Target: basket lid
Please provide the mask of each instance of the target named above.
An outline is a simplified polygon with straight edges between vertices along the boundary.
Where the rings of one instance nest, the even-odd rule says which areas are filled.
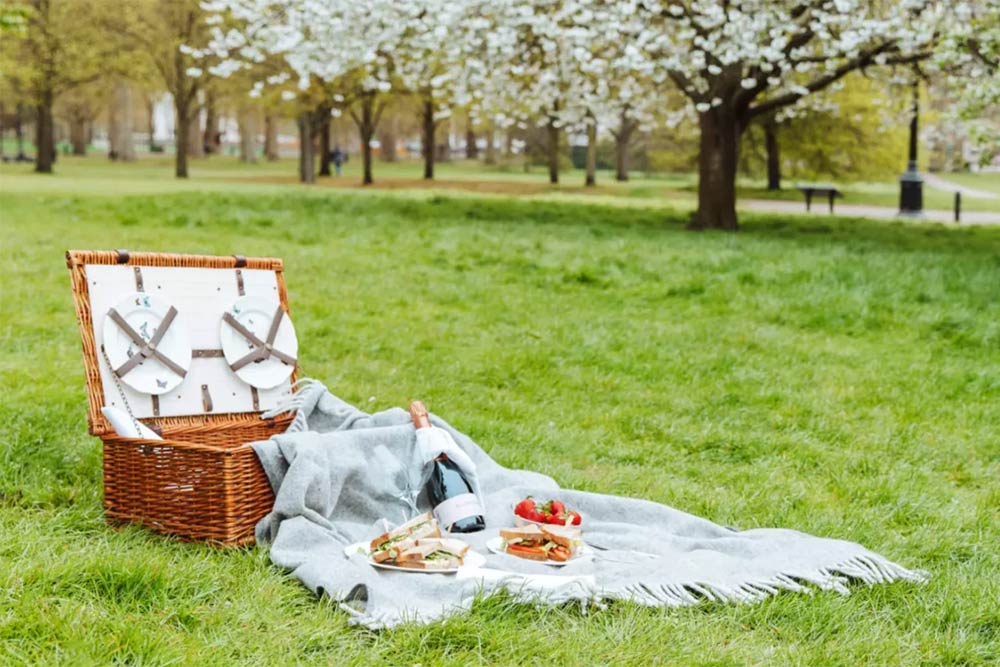
[[[100,410],[107,405],[128,411],[144,423],[165,428],[258,421],[260,412],[274,407],[291,393],[296,371],[270,388],[258,388],[246,383],[246,372],[236,373],[223,353],[224,315],[240,300],[281,305],[281,317],[274,315],[276,332],[281,319],[284,327],[290,327],[282,259],[146,253],[70,250],[66,255],[82,342],[89,402],[88,423],[91,434],[103,435],[115,432]],[[176,350],[185,350],[176,363],[168,358],[162,362],[167,369],[176,366],[173,374],[167,372],[144,392],[129,385],[141,385],[134,376],[126,383],[120,366],[116,375],[103,344],[106,322],[118,314],[119,304],[138,295],[148,295],[145,303],[170,304],[169,327],[177,327],[167,336],[184,337],[183,343],[172,342]],[[277,351],[284,359],[294,369],[295,358]],[[156,355],[156,345],[145,348]],[[191,355],[185,354],[190,343]]]

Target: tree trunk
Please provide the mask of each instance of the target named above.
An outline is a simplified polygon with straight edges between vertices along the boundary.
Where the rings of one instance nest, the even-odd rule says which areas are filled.
[[[39,98],[36,111],[37,115],[36,124],[36,160],[34,172],[39,173],[52,173],[55,156],[54,126],[52,113],[53,97],[52,91],[43,91]]]
[[[17,149],[16,159],[19,161],[23,161],[27,159],[27,157],[24,152],[23,106],[20,102],[16,104],[15,117],[15,133]]]
[[[135,151],[132,133],[132,98],[130,86],[124,81],[119,81],[114,85],[110,117],[109,140],[111,157],[115,160],[126,161],[135,161]]]
[[[486,136],[486,145],[484,162],[488,165],[495,165],[497,161],[496,157],[495,136],[495,130],[491,125],[487,131]]]
[[[257,109],[243,106],[239,108],[237,120],[240,138],[240,160],[245,163],[256,163]]]
[[[320,123],[319,134],[320,167],[319,176],[331,176],[330,168],[331,138],[331,114],[327,111],[323,113],[323,118]]]
[[[150,153],[152,152],[156,146],[155,139],[155,100],[152,94],[148,94],[145,98],[145,102],[148,127],[148,140]]]
[[[394,113],[388,127],[383,130],[380,136],[381,152],[381,160],[385,162],[395,163],[398,158],[398,117]]]
[[[592,187],[596,186],[597,141],[597,126],[595,121],[587,125],[587,145],[585,186]]]
[[[278,117],[272,114],[265,115],[265,139],[264,150],[265,156],[268,161],[276,161],[280,158],[278,144]]]
[[[436,122],[434,118],[434,107],[433,100],[429,98],[424,101],[420,117],[423,126],[422,137],[422,149],[424,160],[424,180],[433,180],[434,176],[435,152],[436,148],[435,143]]]
[[[69,135],[72,146],[72,154],[76,156],[85,156],[87,147],[87,120],[81,112],[76,112],[69,118]]]
[[[299,174],[300,182],[310,184],[315,183],[315,164],[314,137],[312,113],[308,111],[304,111],[299,114],[298,121],[300,150],[299,151]]]
[[[466,158],[472,160],[478,159],[478,151],[477,140],[471,120],[467,120],[466,135]]]
[[[369,185],[373,183],[372,168],[372,152],[371,143],[376,127],[374,106],[375,106],[374,94],[368,93],[363,95],[361,107],[362,116],[358,127],[360,136],[363,161],[363,185]]]
[[[781,191],[780,150],[777,134],[777,127],[772,119],[764,125],[766,143],[768,191]]]
[[[627,116],[627,110],[623,110],[621,114],[619,127],[617,133],[614,134],[616,145],[616,180],[620,182],[625,182],[629,180],[628,163],[628,154],[633,132],[635,128],[635,123]]]
[[[205,107],[206,111],[206,122],[204,130],[203,144],[205,155],[216,154],[219,152],[220,146],[218,126],[219,122],[214,95],[208,94],[206,97]]]
[[[548,140],[547,144],[548,154],[548,163],[549,179],[551,184],[558,184],[559,180],[559,129],[555,124],[555,119],[550,117],[547,129],[547,134]]]
[[[511,157],[513,154],[514,129],[508,129],[505,134],[505,150],[504,148],[505,157]]]
[[[182,100],[175,96],[175,177],[180,178],[188,178],[188,157],[190,122],[190,100]]]
[[[699,118],[700,138],[698,208],[691,226],[696,229],[717,229],[735,231],[738,226],[735,208],[736,200],[735,185],[740,127],[732,112],[723,105],[701,114]]]
[[[200,110],[196,105],[191,105],[195,108],[191,109],[189,120],[188,143],[188,153],[191,157],[200,158],[205,156],[203,137],[200,122]]]

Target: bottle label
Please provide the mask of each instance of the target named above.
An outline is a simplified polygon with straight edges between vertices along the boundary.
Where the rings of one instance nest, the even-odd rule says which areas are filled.
[[[432,512],[444,530],[448,531],[454,523],[468,517],[483,515],[484,511],[477,497],[472,493],[465,493],[447,499],[437,505]]]

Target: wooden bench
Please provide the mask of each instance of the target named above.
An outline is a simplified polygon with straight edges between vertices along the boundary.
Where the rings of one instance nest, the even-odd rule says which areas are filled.
[[[797,189],[804,194],[805,198],[807,212],[811,210],[812,195],[827,196],[829,204],[829,213],[834,214],[834,199],[837,197],[843,197],[843,193],[833,186],[798,186]]]

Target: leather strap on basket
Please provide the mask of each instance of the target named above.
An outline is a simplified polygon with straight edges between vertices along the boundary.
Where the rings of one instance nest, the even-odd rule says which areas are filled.
[[[295,366],[297,362],[297,358],[277,350],[273,347],[284,312],[283,308],[279,305],[276,310],[266,340],[261,340],[251,331],[245,327],[234,317],[228,312],[224,313],[223,320],[231,326],[251,343],[257,347],[250,353],[229,365],[234,372],[251,363],[265,360],[273,356],[288,365]]]
[[[114,307],[110,309],[108,315],[134,343],[140,347],[139,351],[114,371],[116,376],[122,377],[148,358],[154,358],[183,379],[186,375],[187,371],[158,350],[156,346],[160,343],[176,316],[177,311],[172,305],[157,328],[152,338],[147,342],[127,322]]]

